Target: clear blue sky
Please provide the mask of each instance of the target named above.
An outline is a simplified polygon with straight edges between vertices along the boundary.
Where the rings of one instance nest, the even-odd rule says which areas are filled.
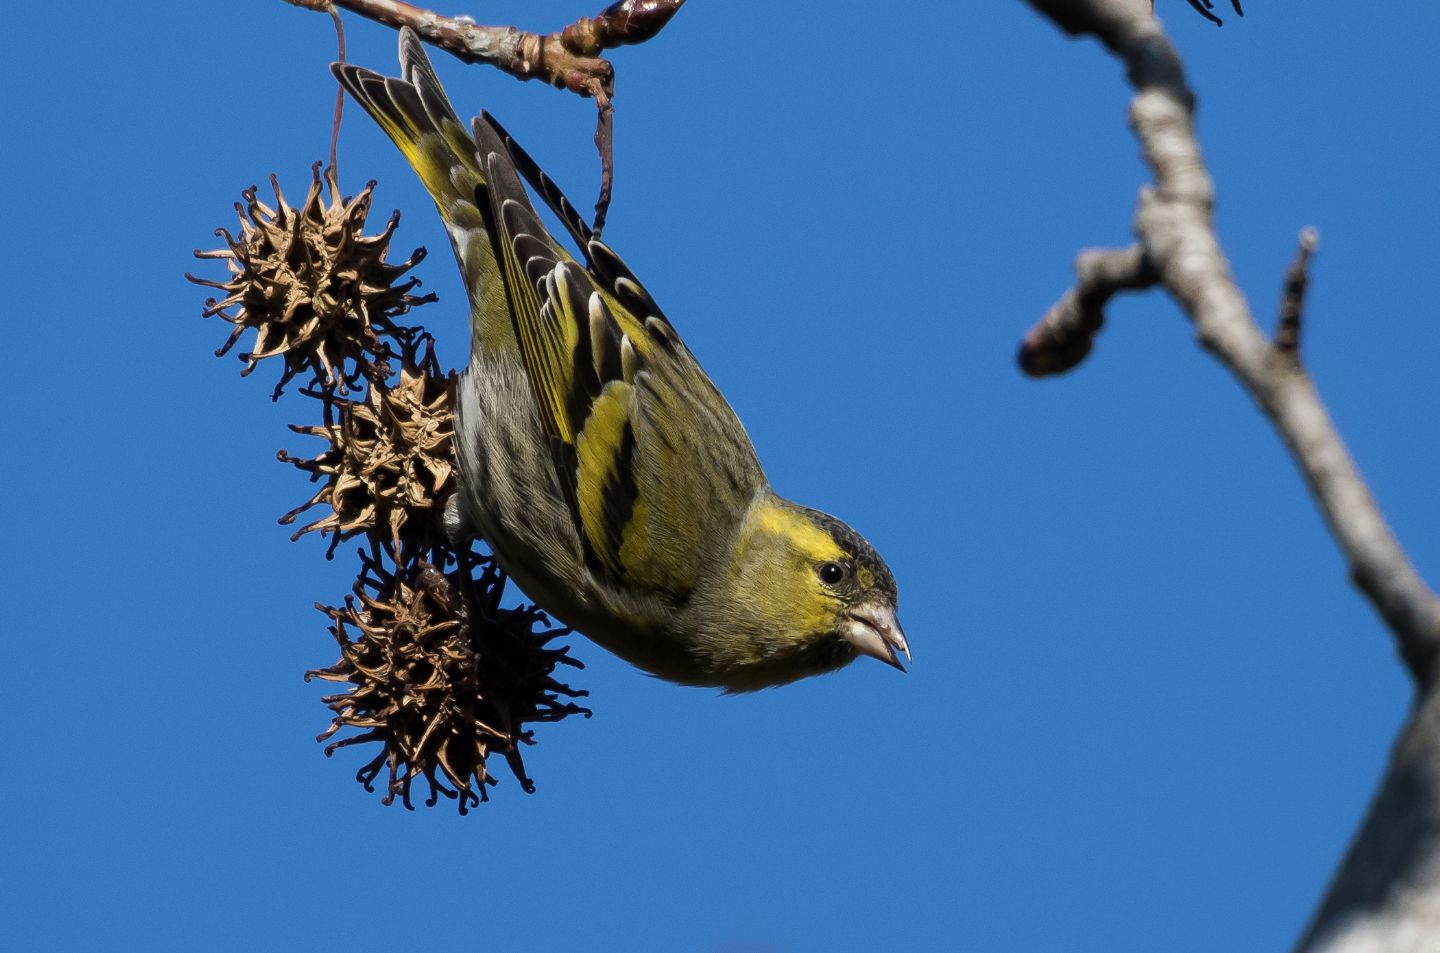
[[[778,691],[731,699],[657,683],[576,638],[596,717],[545,729],[527,759],[539,791],[528,797],[508,778],[477,813],[385,808],[351,780],[359,753],[325,759],[312,739],[328,716],[301,671],[333,661],[333,644],[312,604],[345,594],[352,557],[325,562],[319,540],[290,544],[274,518],[308,495],[301,476],[273,462],[304,402],[268,403],[272,368],[242,382],[236,360],[211,358],[227,327],[198,317],[203,292],[180,279],[242,189],[276,171],[295,194],[328,146],[333,38],[328,19],[275,1],[168,3],[87,9],[83,29],[10,31],[0,63],[9,91],[0,180],[8,351],[3,566],[7,782],[0,789],[0,929],[12,949],[239,951],[354,948],[735,952],[1284,950],[1302,926],[1367,801],[1409,696],[1386,634],[1358,596],[1287,458],[1257,412],[1160,295],[1124,299],[1090,362],[1062,380],[1026,381],[1012,363],[1018,337],[1067,285],[1078,247],[1126,242],[1139,167],[1119,68],[1091,43],[1073,44],[1019,3],[789,4],[693,0],[654,44],[618,52],[617,199],[607,236],[645,280],[742,416],[779,491],[844,516],[872,538],[896,571],[916,664],[905,677],[872,662]],[[1159,0],[1200,90],[1202,139],[1219,185],[1221,233],[1241,284],[1267,322],[1300,226],[1322,230],[1304,353],[1383,506],[1427,577],[1440,581],[1436,260],[1440,260],[1438,5],[1256,2],[1217,30],[1176,0]],[[405,210],[396,247],[430,246],[421,274],[443,302],[422,312],[452,364],[465,349],[461,289],[434,211],[396,152],[357,111],[348,112],[340,157],[347,190],[378,177],[376,214]],[[442,57],[439,65],[462,112],[491,108],[578,199],[596,182],[590,104]],[[572,0],[498,0],[453,12],[547,30],[592,9]],[[351,59],[393,70],[394,32],[351,18]]]

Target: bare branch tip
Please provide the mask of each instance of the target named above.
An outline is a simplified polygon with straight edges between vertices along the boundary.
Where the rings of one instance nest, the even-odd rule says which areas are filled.
[[[1017,357],[1021,370],[1029,377],[1051,376],[1071,370],[1083,361],[1093,349],[1094,339],[1104,325],[1104,310],[1110,299],[1120,291],[1145,289],[1158,282],[1158,275],[1142,247],[1136,245],[1126,248],[1092,248],[1081,251],[1075,259],[1076,283],[1026,334]]]
[[[1279,309],[1274,344],[1275,352],[1298,365],[1302,329],[1304,298],[1308,284],[1310,262],[1319,245],[1319,231],[1312,226],[1305,226],[1299,233],[1295,258],[1287,269]]]
[[[1070,333],[1056,327],[1050,314],[1026,334],[1016,355],[1017,363],[1022,373],[1031,378],[1057,376],[1075,368],[1087,357],[1092,349],[1097,328]],[[1063,300],[1056,310],[1068,306]]]

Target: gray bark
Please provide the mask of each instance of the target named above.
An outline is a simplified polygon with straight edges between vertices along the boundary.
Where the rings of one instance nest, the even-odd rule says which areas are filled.
[[[1416,703],[1395,747],[1384,779],[1326,894],[1294,950],[1300,953],[1435,953],[1440,949],[1440,694],[1434,690],[1440,642],[1440,600],[1420,576],[1386,522],[1300,359],[1301,299],[1313,235],[1302,236],[1302,251],[1288,277],[1278,344],[1262,331],[1234,280],[1212,222],[1214,190],[1192,123],[1194,102],[1182,61],[1145,0],[1026,0],[1068,34],[1096,36],[1125,66],[1134,92],[1128,117],[1155,182],[1141,189],[1134,224],[1137,244],[1130,249],[1083,252],[1077,262],[1078,283],[1027,334],[1019,356],[1023,370],[1033,375],[1060,373],[1082,362],[1103,324],[1103,305],[1117,292],[1157,286],[1171,295],[1194,326],[1198,341],[1230,370],[1274,426],[1292,456],[1350,568],[1351,580],[1379,613],[1416,685]]]

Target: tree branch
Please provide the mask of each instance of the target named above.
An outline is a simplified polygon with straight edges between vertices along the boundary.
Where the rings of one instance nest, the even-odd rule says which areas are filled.
[[[1134,225],[1140,244],[1127,252],[1130,269],[1103,269],[1082,279],[1027,336],[1021,362],[1029,374],[1056,373],[1073,365],[1052,367],[1034,359],[1033,350],[1057,336],[1055,314],[1076,311],[1081,315],[1057,325],[1073,334],[1100,327],[1104,302],[1118,289],[1146,286],[1136,270],[1143,261],[1194,323],[1199,341],[1232,371],[1270,419],[1291,452],[1350,566],[1354,581],[1375,606],[1395,636],[1402,656],[1419,684],[1429,684],[1440,647],[1440,598],[1424,583],[1389,529],[1304,369],[1263,336],[1231,274],[1210,219],[1215,193],[1191,123],[1193,100],[1178,55],[1142,0],[1027,0],[1071,33],[1094,33],[1127,64],[1136,92],[1130,108],[1130,121],[1156,182],[1141,191]]]
[[[1352,580],[1380,614],[1418,688],[1418,705],[1396,748],[1386,778],[1320,909],[1296,949],[1302,953],[1371,951],[1431,953],[1440,928],[1440,694],[1433,690],[1440,644],[1440,599],[1422,579],[1387,525],[1299,358],[1301,304],[1313,238],[1302,237],[1301,251],[1288,275],[1276,341],[1266,339],[1234,281],[1213,226],[1214,189],[1192,123],[1194,101],[1178,54],[1144,0],[1026,0],[1068,34],[1097,36],[1126,66],[1135,91],[1128,118],[1154,177],[1154,186],[1141,189],[1134,224],[1138,245],[1124,252],[1107,252],[1103,268],[1077,264],[1080,280],[1027,335],[1021,350],[1021,368],[1033,375],[1057,373],[1079,364],[1103,321],[1103,304],[1118,290],[1154,283],[1164,286],[1196,328],[1197,339],[1229,369],[1270,420],[1298,466],[1349,566]]]
[[[1301,231],[1296,257],[1287,271],[1278,316],[1275,343],[1277,351],[1298,363],[1302,325],[1304,296],[1308,285],[1310,260],[1318,246],[1319,236],[1315,229],[1308,227]]]
[[[1090,353],[1094,339],[1104,324],[1104,307],[1118,291],[1144,289],[1154,285],[1156,276],[1141,247],[1134,245],[1125,249],[1087,249],[1078,255],[1075,262],[1078,285],[1066,293],[1025,336],[1018,357],[1021,368],[1028,375],[1036,377],[1062,373],[1078,365]]]
[[[597,237],[603,228],[611,197],[613,178],[613,117],[614,71],[612,64],[600,56],[603,51],[648,41],[662,30],[686,0],[617,0],[594,18],[581,18],[558,32],[544,35],[509,27],[481,26],[466,18],[445,16],[400,0],[286,0],[296,6],[327,12],[337,6],[392,27],[411,26],[423,39],[466,62],[490,65],[523,80],[539,79],[582,96],[596,99],[598,114],[595,140],[602,164],[602,178],[593,227]]]

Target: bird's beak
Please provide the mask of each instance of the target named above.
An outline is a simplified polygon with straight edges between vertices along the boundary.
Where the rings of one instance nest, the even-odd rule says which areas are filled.
[[[910,661],[910,650],[893,608],[875,604],[867,604],[856,607],[845,614],[839,629],[839,634],[853,644],[861,653],[871,656],[900,670],[905,671],[897,655],[897,650],[904,653],[906,660]]]

